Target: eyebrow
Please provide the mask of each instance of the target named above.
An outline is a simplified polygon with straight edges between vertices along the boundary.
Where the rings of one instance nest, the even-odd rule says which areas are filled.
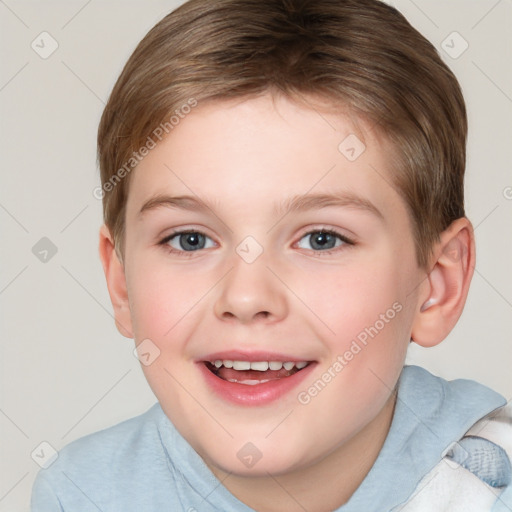
[[[291,212],[298,211],[305,211],[330,207],[339,207],[350,208],[368,212],[384,221],[384,217],[380,210],[369,200],[352,193],[346,192],[340,192],[331,194],[308,194],[295,196],[284,202],[275,208],[274,213],[277,215],[285,215]]]
[[[205,200],[203,200],[193,196],[176,196],[174,197],[166,195],[158,194],[146,201],[141,208],[138,214],[138,217],[142,217],[145,212],[158,209],[163,207],[170,208],[175,208],[193,211],[201,211],[199,212],[212,211],[215,209],[215,205]]]
[[[336,194],[307,194],[294,196],[276,206],[273,212],[276,216],[284,216],[291,212],[307,211],[329,207],[339,207],[350,208],[367,212],[372,214],[382,220],[385,218],[381,212],[373,203],[366,199],[355,194],[346,192],[341,192]],[[138,213],[138,217],[142,217],[144,213],[164,207],[174,209],[180,209],[199,212],[215,211],[216,206],[220,205],[220,201],[216,200],[213,202],[193,196],[171,196],[159,194],[145,202]]]

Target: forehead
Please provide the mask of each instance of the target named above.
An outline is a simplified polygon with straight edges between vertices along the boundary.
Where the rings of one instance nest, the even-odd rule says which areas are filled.
[[[391,184],[389,144],[370,129],[369,124],[345,111],[335,111],[315,101],[298,103],[285,98],[267,96],[241,101],[214,101],[198,106],[189,114],[138,164],[131,179],[128,209],[132,217],[141,210],[148,201],[163,193],[192,196],[211,206],[220,207],[229,203],[245,205],[247,209],[271,206],[273,214],[277,215],[288,208],[293,197],[311,192],[325,195],[334,191],[344,193],[375,206],[376,210],[386,209],[386,203],[402,201]]]

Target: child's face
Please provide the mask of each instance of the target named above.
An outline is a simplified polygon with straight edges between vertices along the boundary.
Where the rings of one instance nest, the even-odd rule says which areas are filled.
[[[277,474],[301,469],[343,450],[385,414],[389,420],[392,409],[392,391],[402,368],[418,303],[416,286],[424,275],[416,263],[411,224],[404,202],[392,187],[386,146],[366,130],[364,152],[354,160],[360,150],[353,136],[337,148],[355,129],[347,117],[305,108],[281,97],[274,103],[267,96],[238,103],[218,102],[196,107],[139,165],[132,177],[126,216],[125,273],[129,297],[132,333],[138,343],[146,339],[146,359],[157,359],[142,368],[163,409],[191,445],[213,467],[240,474]],[[309,362],[308,366],[288,377],[288,371],[237,371],[223,366],[216,377],[204,363],[217,360]],[[155,196],[186,197],[169,206],[140,209]],[[175,231],[199,232],[191,235],[168,238]],[[290,201],[299,196],[298,208],[289,209]],[[322,230],[334,231],[342,236],[322,234]]]

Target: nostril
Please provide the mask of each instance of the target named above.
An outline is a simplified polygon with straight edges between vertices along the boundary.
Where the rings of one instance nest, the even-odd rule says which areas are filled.
[[[261,311],[257,313],[255,313],[253,318],[256,319],[261,319],[259,318],[265,319],[269,318],[271,315],[271,313],[267,311]],[[230,320],[234,318],[237,318],[237,315],[229,311],[225,311],[222,315],[224,319]]]

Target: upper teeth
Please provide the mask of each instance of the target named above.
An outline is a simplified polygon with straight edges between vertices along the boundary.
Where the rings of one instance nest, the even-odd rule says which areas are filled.
[[[245,361],[223,360],[217,360],[210,362],[217,368],[223,366],[227,368],[232,368],[236,370],[248,370],[267,371],[268,369],[273,370],[281,370],[284,366],[285,370],[290,370],[295,366],[299,370],[307,366],[308,362],[304,361],[298,362],[262,361],[253,362]]]

